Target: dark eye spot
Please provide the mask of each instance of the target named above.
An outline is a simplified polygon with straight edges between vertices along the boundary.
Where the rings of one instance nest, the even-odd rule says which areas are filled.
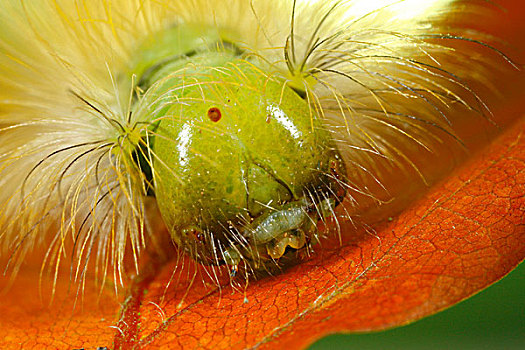
[[[194,227],[189,227],[183,230],[183,235],[187,238],[199,243],[204,243],[206,239],[206,237],[204,233],[201,229]]]
[[[213,122],[217,122],[221,119],[222,115],[220,110],[218,108],[214,107],[213,107],[209,109],[207,113],[209,119]]]
[[[338,165],[336,161],[332,160],[330,162],[330,167],[331,171],[335,172],[333,173],[337,172],[337,169]]]
[[[205,236],[202,232],[198,232],[195,237],[197,241],[201,242],[199,243],[204,243],[205,241]]]

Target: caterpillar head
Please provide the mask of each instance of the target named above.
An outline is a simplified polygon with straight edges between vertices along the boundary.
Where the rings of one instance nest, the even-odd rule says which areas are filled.
[[[205,65],[188,65],[159,81],[146,92],[138,109],[140,113],[151,115],[152,124],[148,147],[143,153],[150,158],[154,191],[163,218],[175,243],[183,250],[200,262],[217,265],[225,263],[236,266],[242,261],[258,266],[265,261],[281,257],[287,248],[300,249],[316,238],[316,223],[332,214],[334,208],[345,196],[344,167],[330,134],[308,103],[281,79],[273,77],[246,60],[235,59],[220,67]]]

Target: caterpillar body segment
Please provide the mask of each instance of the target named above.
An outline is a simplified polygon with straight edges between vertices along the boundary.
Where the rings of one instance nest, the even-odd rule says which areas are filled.
[[[0,0],[0,145],[0,246],[8,268],[16,272],[33,248],[45,246],[44,265],[55,271],[66,261],[71,263],[73,279],[84,279],[87,267],[93,263],[102,279],[111,276],[122,281],[125,256],[131,256],[135,266],[144,248],[163,230],[155,230],[158,209],[174,243],[198,261],[214,265],[263,267],[280,259],[287,251],[307,248],[318,239],[317,224],[331,218],[355,220],[436,181],[457,164],[471,145],[469,138],[495,123],[485,101],[472,86],[491,86],[492,68],[508,59],[488,43],[492,38],[465,28],[452,20],[466,12],[481,19],[490,7],[486,1],[436,0],[325,1],[303,0],[181,0],[175,1],[105,0]]]
[[[187,47],[181,52],[165,52],[166,57],[143,68],[138,80],[138,88],[145,92],[133,111],[139,120],[149,120],[152,126],[146,129],[149,148],[141,148],[142,156],[151,167],[151,181],[161,213],[175,243],[198,261],[218,265],[226,263],[236,266],[242,261],[258,266],[266,260],[280,258],[288,246],[295,249],[303,248],[307,242],[318,239],[315,235],[317,222],[332,214],[334,206],[343,199],[345,194],[344,165],[328,130],[301,95],[293,90],[279,71],[254,56],[246,55],[237,47],[217,37],[208,37],[204,48],[200,42],[195,48]],[[187,40],[191,35],[191,29],[180,26],[169,30],[169,35]]]

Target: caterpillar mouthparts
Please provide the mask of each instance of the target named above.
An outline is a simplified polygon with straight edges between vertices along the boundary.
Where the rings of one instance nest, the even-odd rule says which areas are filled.
[[[47,248],[43,264],[57,273],[65,255],[71,256],[72,278],[84,279],[88,265],[94,264],[103,279],[112,274],[119,281],[126,272],[124,257],[131,256],[136,270],[142,250],[163,231],[154,229],[158,209],[172,241],[195,260],[208,265],[229,265],[233,275],[243,263],[253,270],[281,262],[288,251],[307,250],[320,239],[319,229],[327,220],[339,226],[339,219],[361,218],[382,204],[413,196],[417,189],[432,184],[464,158],[472,134],[482,134],[495,123],[485,103],[472,86],[492,87],[489,77],[497,58],[513,65],[505,55],[482,41],[488,37],[465,28],[454,15],[466,10],[481,16],[488,5],[484,2],[437,0],[422,3],[414,0],[350,1],[243,1],[239,0],[151,1],[32,1],[0,0],[5,10],[0,13],[0,161],[0,246],[15,274],[35,245]]]
[[[170,58],[146,68],[139,81],[155,81],[149,85],[143,84],[140,89],[146,90],[133,112],[138,119],[152,123],[146,134],[147,142],[141,139],[140,152],[148,174],[152,174],[151,182],[161,214],[176,245],[199,262],[216,265],[229,264],[234,272],[242,261],[258,268],[268,260],[279,259],[288,248],[301,249],[308,243],[316,241],[317,222],[331,215],[346,193],[345,172],[342,160],[329,131],[304,98],[288,85],[284,77],[270,73],[271,67],[253,57],[244,57],[239,49],[219,41],[213,51],[196,48],[185,54],[173,53]],[[187,37],[187,29],[183,26],[169,30],[178,37]]]

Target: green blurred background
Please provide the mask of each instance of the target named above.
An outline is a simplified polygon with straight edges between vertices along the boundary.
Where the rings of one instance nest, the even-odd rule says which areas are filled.
[[[505,278],[478,294],[449,309],[409,325],[382,332],[362,334],[339,334],[326,337],[313,344],[309,350],[337,349],[401,349],[405,350],[418,349],[519,349],[525,350],[525,263],[522,263]]]

